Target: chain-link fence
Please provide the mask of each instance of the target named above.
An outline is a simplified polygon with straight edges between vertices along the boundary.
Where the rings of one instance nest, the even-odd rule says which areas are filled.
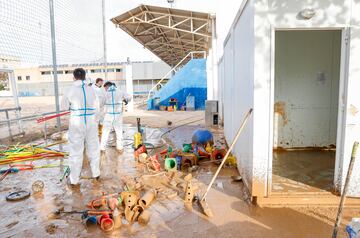
[[[58,87],[60,96],[71,83],[73,69],[77,67],[84,67],[88,72],[88,80],[92,81],[97,77],[105,77],[105,70],[103,20],[108,20],[104,13],[103,0],[19,0],[0,0],[0,110],[0,139],[10,136],[7,121],[21,117],[36,117],[45,113],[56,111],[54,79],[56,73],[58,80]],[[24,129],[27,133],[41,130],[42,126],[38,125],[33,119],[19,124],[11,122],[12,135],[17,134]],[[53,69],[52,39],[55,39],[55,44],[57,63],[57,71]],[[51,29],[51,17],[53,17],[55,38],[52,38]],[[51,12],[50,3],[53,3],[53,16]],[[54,127],[54,121],[49,128]],[[113,71],[117,70],[114,65]]]

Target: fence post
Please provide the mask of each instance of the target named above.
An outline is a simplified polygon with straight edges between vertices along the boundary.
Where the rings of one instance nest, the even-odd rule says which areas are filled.
[[[7,122],[9,133],[11,140],[13,140],[13,138],[11,130],[11,122],[10,122],[8,110],[5,111]]]
[[[103,51],[104,65],[105,77],[105,81],[108,81],[107,62],[107,54],[106,37],[106,31],[105,14],[105,0],[102,0],[102,18],[103,36]]]
[[[19,118],[21,118],[21,114],[20,110],[21,110],[18,96],[17,85],[15,79],[14,71],[12,70],[8,72],[9,79],[11,86],[11,88],[15,104],[15,107],[19,109],[15,111],[15,114],[18,121],[17,122],[20,135],[22,133],[24,133],[22,122]]]
[[[56,112],[58,114],[60,113],[59,96],[57,68],[56,48],[55,28],[54,15],[54,7],[53,0],[49,0],[50,20],[51,26],[51,30],[52,50],[53,69],[54,81],[54,92],[55,96]],[[61,133],[61,124],[60,117],[58,117],[57,120],[57,125],[59,133]]]

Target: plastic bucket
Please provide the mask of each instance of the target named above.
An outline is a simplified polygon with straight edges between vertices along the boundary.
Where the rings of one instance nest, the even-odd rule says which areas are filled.
[[[165,169],[169,171],[170,170],[176,170],[177,168],[177,163],[175,158],[166,158],[165,163]]]
[[[106,215],[102,215],[99,220],[100,226],[103,231],[109,231],[113,230],[114,226],[114,222],[110,217],[108,214],[104,214]]]

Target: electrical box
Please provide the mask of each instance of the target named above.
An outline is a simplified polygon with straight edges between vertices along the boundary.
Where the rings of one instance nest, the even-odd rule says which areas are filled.
[[[206,112],[217,113],[218,111],[218,101],[216,100],[206,100],[205,105],[205,110]]]
[[[216,100],[207,100],[205,103],[205,125],[207,126],[211,126],[218,125],[218,101]]]

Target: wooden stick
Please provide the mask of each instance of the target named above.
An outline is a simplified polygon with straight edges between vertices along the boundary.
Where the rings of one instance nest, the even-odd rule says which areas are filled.
[[[250,109],[247,113],[243,120],[243,121],[233,141],[226,154],[218,168],[216,172],[208,186],[206,191],[200,201],[204,201],[206,197],[206,196],[213,184],[219,173],[221,169],[225,163],[228,157],[236,143],[241,134],[242,131],[245,126],[247,121],[251,114],[253,110],[254,109]]]
[[[347,195],[350,180],[353,168],[355,161],[355,159],[359,145],[359,142],[354,142],[351,157],[349,167],[348,169],[346,178],[343,191],[340,202],[337,215],[336,220],[334,227],[332,238],[336,238],[337,236],[338,230],[341,222],[343,210],[343,206],[346,198],[346,193]]]

